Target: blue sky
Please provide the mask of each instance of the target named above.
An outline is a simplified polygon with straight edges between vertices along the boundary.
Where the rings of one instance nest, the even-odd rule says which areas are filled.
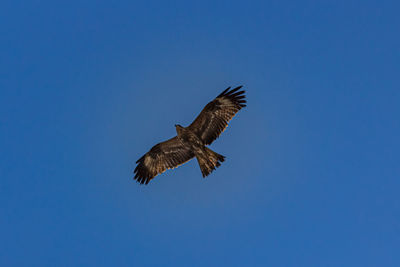
[[[399,164],[400,104],[400,4],[396,1],[159,1],[67,1],[5,1],[0,10],[0,237],[0,266],[308,266],[400,266],[400,169]],[[210,148],[228,158],[217,171],[203,180],[197,162],[193,161],[157,177],[147,186],[141,186],[132,180],[133,163],[155,144],[175,135],[174,123],[188,125],[207,103],[227,87],[241,84],[247,89],[248,107],[239,112],[223,135]]]

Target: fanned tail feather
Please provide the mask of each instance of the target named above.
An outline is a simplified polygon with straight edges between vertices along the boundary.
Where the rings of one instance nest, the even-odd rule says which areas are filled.
[[[213,171],[220,166],[223,161],[224,163],[225,157],[217,153],[206,147],[204,147],[203,150],[199,151],[196,155],[202,174],[203,178],[207,176]]]

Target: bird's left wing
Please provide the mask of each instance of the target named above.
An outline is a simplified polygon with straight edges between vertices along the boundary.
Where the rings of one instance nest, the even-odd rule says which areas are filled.
[[[214,140],[218,138],[221,133],[225,130],[228,125],[229,121],[234,117],[239,110],[246,106],[245,91],[239,91],[242,87],[242,85],[231,90],[230,91],[230,87],[225,90],[212,101],[207,104],[198,116],[192,123],[188,128],[192,131],[196,133],[198,137],[200,137],[206,145],[211,144]]]
[[[148,184],[150,180],[159,174],[163,173],[168,169],[172,169],[177,167],[193,158],[194,154],[190,148],[182,144],[176,136],[168,140],[160,143],[151,148],[149,152],[148,152],[137,161],[137,165],[134,171],[135,174],[134,179],[143,184]]]

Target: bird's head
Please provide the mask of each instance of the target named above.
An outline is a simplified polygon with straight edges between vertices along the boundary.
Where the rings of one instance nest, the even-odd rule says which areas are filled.
[[[177,124],[175,124],[177,134],[180,135],[181,131],[182,133],[183,127],[181,125]]]

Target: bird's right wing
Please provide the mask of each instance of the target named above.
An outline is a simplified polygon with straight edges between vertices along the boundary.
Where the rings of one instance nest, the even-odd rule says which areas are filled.
[[[151,148],[149,152],[142,156],[136,163],[138,164],[134,171],[135,174],[134,179],[143,184],[148,184],[150,180],[159,174],[163,173],[168,169],[172,169],[177,167],[188,161],[194,157],[194,153],[190,149],[190,148],[183,145],[176,136],[168,140],[160,143]]]

